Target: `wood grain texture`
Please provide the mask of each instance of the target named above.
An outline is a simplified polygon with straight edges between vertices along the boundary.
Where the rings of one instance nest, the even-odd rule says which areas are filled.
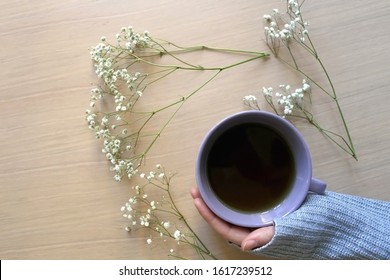
[[[177,1],[171,0],[149,1],[142,0],[126,1],[91,0],[81,1],[0,1],[0,76],[0,259],[165,259],[168,250],[156,244],[147,247],[145,232],[129,234],[123,230],[126,222],[121,215],[120,207],[128,200],[130,183],[115,183],[99,144],[87,127],[84,117],[85,110],[88,106],[90,85],[97,82],[89,55],[89,48],[97,44],[102,34],[112,39],[122,26],[132,25],[137,31],[149,30],[152,35],[185,45],[204,45],[253,50],[265,50],[262,16],[275,7],[283,9],[281,1],[252,0],[244,1]],[[390,201],[390,132],[389,128],[390,110],[386,99],[390,90],[390,38],[387,31],[390,21],[390,4],[386,1],[341,1],[305,1],[304,12],[310,23],[311,35],[336,87],[359,157],[358,163],[338,149],[316,130],[306,125],[298,125],[312,151],[314,176],[326,181],[330,190]],[[229,114],[245,109],[241,101],[243,96],[260,92],[262,86],[276,86],[282,83],[299,84],[300,80],[292,71],[272,58],[266,61],[257,61],[225,72],[185,105],[152,150],[147,165],[164,164],[167,169],[179,172],[174,181],[176,201],[190,223],[204,241],[220,259],[259,258],[230,247],[214,233],[200,217],[193,206],[189,191],[194,184],[194,162],[199,144],[208,129],[218,121]],[[189,93],[207,73],[202,73],[169,81],[150,90],[150,97],[145,97],[147,104],[157,105]],[[342,128],[333,105],[320,97],[316,97],[315,115],[327,126],[336,129]],[[201,53],[192,57],[201,63],[212,65],[224,65],[228,62],[224,56]],[[197,258],[191,250],[183,249],[189,258]]]

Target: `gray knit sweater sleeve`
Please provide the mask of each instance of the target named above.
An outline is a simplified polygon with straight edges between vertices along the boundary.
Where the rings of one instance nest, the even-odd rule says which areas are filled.
[[[309,194],[300,208],[294,212],[284,217],[275,220],[275,234],[271,242],[264,246],[253,250],[254,253],[278,258],[301,259],[390,259],[390,202],[364,198],[327,191],[324,195]]]

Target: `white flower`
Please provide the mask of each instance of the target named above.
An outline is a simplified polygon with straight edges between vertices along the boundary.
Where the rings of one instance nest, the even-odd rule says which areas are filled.
[[[149,227],[149,224],[150,216],[151,215],[147,214],[140,217],[140,225],[147,227]]]
[[[130,203],[126,203],[125,206],[124,205],[126,211],[128,212],[132,212],[133,210],[133,208],[132,208]]]
[[[170,223],[168,220],[167,222],[163,222],[163,226],[166,230],[167,229],[170,227]]]
[[[263,16],[264,19],[269,22],[272,20],[272,16],[268,14],[267,14]]]
[[[116,174],[114,177],[114,179],[116,182],[120,182],[122,178],[120,175]]]
[[[149,246],[152,242],[152,238],[151,240],[150,238],[146,240],[146,242]]]
[[[305,79],[304,79],[302,83],[303,83],[302,89],[305,93],[306,92],[310,90],[310,85],[307,83]]]
[[[288,8],[293,12],[295,12],[293,13],[299,12],[299,5],[297,1],[298,0],[288,0]]]
[[[178,230],[176,230],[173,235],[173,236],[175,239],[175,240],[179,241],[181,236],[181,232]]]
[[[291,114],[292,112],[292,108],[290,106],[286,106],[284,110],[284,114],[287,115]]]

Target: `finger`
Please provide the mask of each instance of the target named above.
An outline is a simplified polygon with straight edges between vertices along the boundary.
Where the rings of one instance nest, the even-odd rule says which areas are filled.
[[[198,211],[205,221],[211,225],[217,232],[219,232],[225,229],[228,225],[223,221],[218,218],[207,206],[201,198],[194,198],[194,203]]]
[[[266,226],[268,227],[259,228],[253,231],[242,241],[241,246],[242,250],[246,251],[251,250],[255,248],[260,247],[265,245],[271,241],[275,233],[275,227],[273,226]]]
[[[205,220],[217,233],[221,235],[223,239],[230,241],[236,244],[241,244],[244,239],[246,238],[249,233],[249,229],[240,227],[234,226],[221,219],[214,214],[207,206],[202,199],[198,197],[194,199],[194,203],[196,207],[200,214]]]
[[[197,198],[201,198],[201,196],[198,188],[192,188],[191,191],[191,195],[193,199]]]

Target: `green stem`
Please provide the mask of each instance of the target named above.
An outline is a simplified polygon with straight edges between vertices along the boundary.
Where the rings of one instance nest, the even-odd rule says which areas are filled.
[[[198,92],[204,87],[218,76],[223,70],[220,69],[219,71],[194,91],[185,97],[183,97],[179,100],[173,103],[154,112],[158,112],[164,110],[177,104],[179,104],[178,108],[176,109],[162,127],[157,134],[157,135],[142,154],[144,156],[146,155],[157,140],[158,138],[168,125],[181,108],[188,99]]]
[[[307,38],[310,44],[311,48],[305,44],[301,43],[300,45],[304,47],[318,62],[324,73],[329,84],[330,85],[332,94],[330,94],[326,91],[324,89],[322,90],[328,94],[328,95],[332,97],[335,102],[345,130],[347,135],[348,140],[348,144],[343,137],[341,137],[346,145],[347,145],[351,152],[353,157],[357,160],[357,157],[351,135],[346,121],[342,110],[338,100],[336,91],[328,72],[319,56],[314,44],[311,39],[309,35],[310,34],[307,34]],[[299,16],[300,18],[300,22],[304,23],[305,22],[303,18],[302,13],[301,12]],[[305,0],[303,0],[299,7],[299,11],[301,7],[304,4]],[[313,81],[312,78],[311,81]]]
[[[293,61],[293,65],[281,57],[277,57],[287,65],[298,72],[303,75],[314,84],[321,90],[335,101],[339,114],[343,124],[344,129],[347,135],[348,143],[344,138],[339,135],[333,133],[331,134],[339,136],[349,149],[348,153],[357,160],[357,156],[355,150],[350,132],[342,110],[338,100],[336,92],[332,81],[326,69],[318,55],[311,40],[309,36],[307,36],[310,43],[312,47],[312,52],[308,51],[316,60],[319,64],[323,71],[329,84],[331,89],[331,94],[323,87],[312,78],[299,68],[296,61],[294,56],[290,48],[286,46]],[[344,150],[347,150],[343,147],[328,134],[327,133],[327,137],[331,139],[335,143]],[[322,132],[327,132],[317,125],[313,123],[312,124],[316,127]]]
[[[226,66],[220,67],[205,67],[200,65],[198,66],[194,66],[188,67],[190,66],[171,65],[167,64],[160,64],[149,61],[142,58],[134,54],[129,53],[136,61],[144,63],[151,66],[181,70],[204,71],[212,71],[223,70],[231,68],[260,58],[266,57],[269,55],[267,54],[261,53],[251,58],[240,61]]]
[[[194,68],[198,67],[185,61],[176,56],[171,52],[167,50],[159,43],[153,40],[153,42],[154,42],[164,51],[161,53],[166,54],[167,54],[176,60],[192,68]]]
[[[224,48],[210,47],[203,45],[188,47],[183,47],[178,45],[171,42],[165,41],[166,43],[175,47],[183,51],[188,52],[204,50],[220,52],[233,53],[239,54],[256,55],[265,54],[265,52],[261,52],[244,50],[234,49],[228,48]]]
[[[175,203],[171,193],[170,190],[170,185],[169,182],[167,186],[168,190],[168,195],[171,202],[172,202],[172,206],[174,209],[181,217],[180,219],[184,222],[185,226],[189,229],[191,233],[197,241],[201,246],[202,247],[198,246],[195,248],[197,248],[215,260],[217,259],[216,256],[213,255],[207,247],[198,236],[189,224],[185,218],[178,209]],[[189,242],[187,244],[194,245],[193,243]],[[202,253],[201,256],[203,257]]]
[[[341,118],[345,130],[348,138],[349,144],[347,144],[348,148],[351,150],[353,158],[354,157],[357,161],[357,155],[356,155],[354,146],[350,132],[342,110],[338,100],[337,94],[332,81],[326,69],[318,55],[318,54],[309,36],[307,36],[312,46],[315,53],[315,57],[318,62],[323,70],[331,88],[333,94],[333,98],[335,102]]]
[[[334,143],[340,148],[344,151],[352,156],[356,159],[357,159],[354,153],[351,149],[347,142],[342,136],[338,134],[328,130],[321,127],[317,121],[316,121],[312,115],[311,113],[309,118],[308,116],[307,118],[307,111],[303,111],[309,122],[321,132],[329,139]],[[339,138],[345,143],[348,148],[347,150],[343,145],[342,145],[335,140],[331,135],[335,136],[338,138]]]
[[[294,70],[300,73],[301,74],[322,91],[330,97],[333,98],[333,95],[332,95],[322,86],[312,78],[308,74],[304,72],[300,69],[295,67],[295,65],[293,65],[286,60],[278,56],[278,59],[285,63],[288,66]]]
[[[148,86],[154,83],[159,81],[173,73],[177,70],[179,70],[176,68],[172,69],[168,69],[160,71],[157,72],[161,72],[159,73],[168,71],[163,75],[149,82],[148,83],[148,84],[143,87],[142,91],[144,91],[147,87]],[[151,74],[146,75],[149,76],[155,73],[151,73]]]

